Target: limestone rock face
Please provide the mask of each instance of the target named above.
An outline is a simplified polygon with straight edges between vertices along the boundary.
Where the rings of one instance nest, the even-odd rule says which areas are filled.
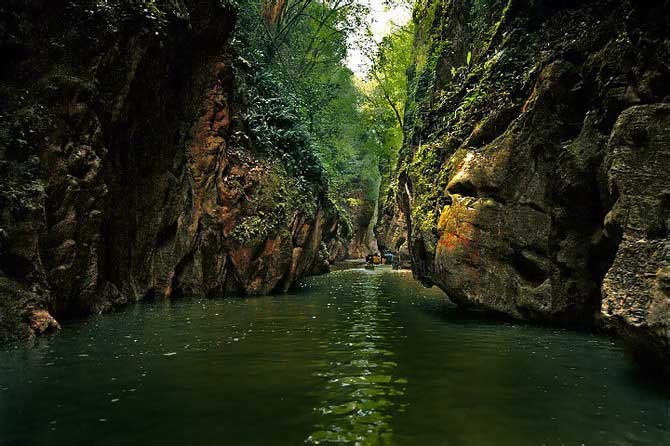
[[[155,8],[144,8],[133,2],[98,2],[93,0],[24,2],[11,0],[0,5],[0,50],[4,59],[0,75],[0,303],[0,340],[26,337],[58,326],[55,319],[100,312],[133,300],[198,293],[207,295],[256,294],[285,290],[298,278],[327,269],[327,249],[339,225],[321,178],[300,176],[274,155],[258,149],[245,133],[243,90],[247,72],[229,43],[236,16],[231,5],[221,0],[155,2]]]
[[[590,255],[589,246],[599,235],[598,222],[589,229],[587,219],[591,210],[579,208],[557,189],[570,187],[569,179],[559,186],[556,176],[559,161],[555,152],[534,153],[542,148],[549,149],[565,137],[562,121],[548,118],[575,101],[571,97],[576,80],[573,65],[562,61],[547,65],[539,75],[537,83],[524,107],[526,111],[519,121],[511,124],[506,133],[480,151],[462,149],[453,156],[454,168],[445,190],[448,201],[441,211],[437,224],[437,242],[432,268],[434,280],[456,301],[480,305],[521,318],[549,318],[568,322],[579,318],[590,319],[595,308],[593,297],[598,291],[589,269]],[[590,197],[584,191],[584,206],[599,206],[597,195]],[[559,241],[553,237],[560,221],[566,235]],[[561,263],[562,269],[554,266],[551,262]],[[569,116],[576,110],[564,110]],[[574,173],[566,170],[566,177]]]
[[[371,253],[376,253],[378,249],[374,231],[374,227],[377,217],[376,201],[366,199],[361,191],[356,198],[355,204],[348,205],[347,210],[351,218],[352,228],[351,238],[346,249],[347,254],[346,257],[352,259],[360,259]]]
[[[30,315],[30,328],[32,332],[38,335],[46,333],[50,331],[60,329],[60,324],[50,315],[48,311],[44,310],[33,310]]]
[[[375,230],[380,251],[389,250],[400,256],[400,268],[411,268],[411,258],[408,247],[406,219],[396,200],[396,190],[392,186],[389,190],[385,203],[380,212],[380,217]]]
[[[670,353],[668,290],[668,191],[670,187],[670,166],[668,162],[668,100],[670,96],[670,39],[668,2],[515,0],[478,2],[476,12],[472,2],[436,0],[415,12],[417,35],[412,100],[408,106],[406,143],[401,154],[397,200],[406,221],[415,276],[426,283],[439,285],[456,302],[524,319],[568,325],[601,324],[628,339],[636,349],[667,361]]]
[[[605,324],[618,330],[635,343],[636,350],[649,350],[663,357],[670,364],[670,113],[670,104],[658,104],[632,107],[621,114],[615,126],[608,144],[608,179],[611,193],[618,198],[605,220],[606,230],[621,233],[621,239],[615,259],[604,279],[603,286],[602,317]]]

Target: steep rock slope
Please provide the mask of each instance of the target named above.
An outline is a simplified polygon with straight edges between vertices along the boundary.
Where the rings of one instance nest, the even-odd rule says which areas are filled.
[[[131,300],[194,293],[217,295],[234,293],[255,294],[286,289],[298,278],[327,266],[324,248],[336,232],[338,220],[327,199],[320,171],[302,167],[303,159],[286,146],[280,154],[259,150],[247,116],[250,70],[230,45],[236,15],[232,6],[220,0],[147,2],[130,0],[10,1],[0,5],[0,48],[4,61],[0,81],[0,177],[0,340],[24,337],[58,326],[57,319],[103,311]]]
[[[456,302],[511,315],[515,318],[565,324],[604,324],[634,343],[636,352],[670,360],[670,303],[669,286],[670,242],[670,159],[668,153],[670,98],[670,6],[667,1],[549,0],[427,0],[417,6],[414,16],[417,27],[412,99],[408,107],[407,144],[403,147],[397,200],[407,219],[415,275],[425,282],[439,285]]]

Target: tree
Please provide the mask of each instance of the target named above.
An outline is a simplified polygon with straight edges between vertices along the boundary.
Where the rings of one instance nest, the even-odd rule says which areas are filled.
[[[282,135],[287,132],[268,131],[264,125],[266,114],[281,115],[282,105],[290,103],[307,132],[310,150],[317,156],[327,175],[331,197],[345,212],[355,200],[365,200],[372,209],[376,208],[381,183],[386,183],[393,168],[402,139],[402,125],[407,86],[405,75],[411,42],[411,28],[400,28],[369,50],[373,62],[370,77],[362,82],[345,65],[348,38],[363,26],[367,11],[357,0],[245,0],[240,6],[240,18],[236,38],[241,41],[244,54],[264,84],[263,95],[277,95],[274,99],[259,99],[254,122],[260,123],[259,140],[266,133]]]

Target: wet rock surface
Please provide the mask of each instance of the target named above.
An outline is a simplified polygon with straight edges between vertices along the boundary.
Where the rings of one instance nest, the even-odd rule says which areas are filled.
[[[635,350],[668,360],[669,347],[667,278],[668,258],[668,192],[670,181],[668,158],[668,107],[670,68],[667,2],[559,1],[483,1],[476,12],[470,1],[431,1],[416,13],[417,33],[416,71],[413,75],[413,98],[408,109],[408,138],[401,154],[398,201],[407,221],[414,274],[425,283],[441,286],[455,302],[528,320],[569,325],[600,325],[612,329],[631,342]]]

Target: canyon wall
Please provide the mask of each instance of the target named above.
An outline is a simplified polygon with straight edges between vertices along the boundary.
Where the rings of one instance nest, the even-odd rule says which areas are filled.
[[[348,259],[363,259],[369,254],[377,253],[378,249],[374,227],[377,221],[378,215],[378,200],[367,197],[365,191],[361,190],[355,192],[354,197],[349,198],[347,205],[346,211],[350,217],[352,228],[351,230],[352,234],[346,250]]]
[[[250,109],[253,72],[234,46],[235,9],[223,0],[145,2],[128,0],[108,1],[83,0],[29,1],[10,0],[0,5],[0,51],[3,60],[0,82],[0,341],[26,337],[57,327],[59,319],[105,311],[130,301],[198,293],[203,295],[256,294],[285,290],[298,278],[327,269],[327,245],[333,245],[338,225],[337,215],[328,200],[322,173],[302,152],[289,144],[273,152],[260,148],[246,112]],[[290,127],[290,122],[269,123],[280,128]]]
[[[406,142],[401,154],[397,200],[407,222],[414,275],[425,283],[439,285],[454,302],[505,314],[518,319],[567,325],[597,325],[614,331],[628,341],[638,355],[670,363],[670,9],[668,1],[550,0],[421,0],[415,10],[416,36],[411,98],[407,108]]]
[[[388,188],[386,198],[379,212],[380,216],[375,228],[376,235],[379,248],[383,251],[387,250],[393,252],[398,257],[399,267],[408,269],[411,268],[411,258],[408,247],[408,241],[407,224],[405,216],[401,209],[397,200],[398,195],[397,190],[398,182],[394,181]]]

